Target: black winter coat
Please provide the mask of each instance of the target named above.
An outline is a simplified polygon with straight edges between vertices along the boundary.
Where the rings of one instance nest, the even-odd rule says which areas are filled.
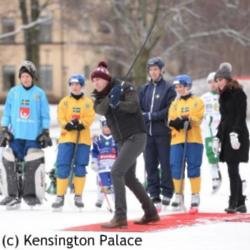
[[[109,93],[112,88],[116,85],[122,84],[119,80],[113,79],[110,86],[109,91],[105,91],[104,95],[98,93],[94,90],[94,95],[96,99],[94,103],[95,112],[99,114],[105,116],[107,120],[107,124],[110,128],[114,139],[118,142],[123,142],[130,137],[135,134],[142,133],[146,133],[144,123],[139,104],[139,101],[135,87],[128,83],[125,83],[123,87],[124,90],[119,103],[118,107],[114,109],[109,106]]]
[[[219,101],[220,105],[221,121],[219,125],[218,130],[217,136],[220,140],[221,144],[220,161],[225,162],[248,162],[249,150],[249,133],[246,122],[247,102],[247,97],[242,88],[232,88],[224,90],[220,95]],[[230,139],[229,133],[234,132],[238,133],[241,146],[238,151],[231,148]]]

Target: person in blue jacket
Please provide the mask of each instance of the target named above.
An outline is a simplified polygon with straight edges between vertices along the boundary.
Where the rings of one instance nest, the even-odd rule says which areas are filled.
[[[1,167],[4,173],[2,177],[6,176],[6,180],[1,180],[4,187],[6,197],[0,203],[2,205],[15,205],[21,201],[21,195],[29,205],[33,205],[40,204],[43,190],[39,194],[34,191],[38,191],[38,187],[42,183],[35,183],[35,176],[44,164],[44,155],[41,149],[52,145],[51,139],[49,135],[49,127],[50,123],[49,106],[45,92],[39,87],[34,84],[38,79],[36,67],[31,61],[24,61],[19,68],[19,75],[20,83],[9,90],[6,100],[1,121],[0,142],[0,146],[5,147],[8,143],[10,147],[3,151],[3,163]],[[17,166],[17,162],[26,162],[25,166],[22,171],[24,175],[23,179],[22,188],[16,176],[18,171]]]
[[[147,189],[153,201],[159,209],[160,204],[169,205],[173,194],[173,186],[169,160],[170,144],[170,131],[166,124],[166,119],[169,107],[172,101],[177,96],[174,87],[163,78],[163,70],[165,65],[163,61],[160,57],[154,57],[149,59],[147,65],[147,71],[149,76],[149,80],[142,88],[139,93],[140,105],[143,114],[147,132],[147,139],[146,148],[144,154],[145,165],[147,177]]]

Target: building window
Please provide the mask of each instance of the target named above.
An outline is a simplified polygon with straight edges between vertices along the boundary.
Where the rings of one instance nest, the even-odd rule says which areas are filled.
[[[8,91],[9,89],[15,85],[15,66],[11,65],[6,65],[2,66],[3,85],[3,89],[4,91]]]
[[[53,86],[53,70],[52,65],[41,65],[40,68],[40,78],[39,76],[40,86],[46,91],[51,91]]]
[[[13,32],[15,29],[15,22],[13,18],[9,18],[6,17],[2,18],[2,34],[7,34],[5,33]],[[11,36],[9,36],[4,38],[0,40],[3,43],[15,43],[15,36],[13,35]]]
[[[41,23],[39,27],[39,42],[42,43],[51,43],[52,41],[52,19],[47,18],[49,19],[42,23]]]

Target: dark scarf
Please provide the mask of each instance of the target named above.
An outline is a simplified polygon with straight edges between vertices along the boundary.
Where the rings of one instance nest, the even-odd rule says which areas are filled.
[[[78,95],[76,95],[72,93],[70,93],[71,97],[72,97],[77,100],[78,100],[85,94],[82,93]]]

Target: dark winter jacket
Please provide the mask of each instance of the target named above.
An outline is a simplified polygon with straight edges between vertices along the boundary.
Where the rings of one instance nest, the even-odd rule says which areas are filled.
[[[151,120],[147,119],[144,120],[146,125],[147,133],[150,135],[166,135],[170,133],[169,129],[166,124],[167,124],[168,110],[171,103],[176,97],[176,93],[173,85],[167,82],[162,78],[156,84],[151,81],[144,85],[140,91],[139,95],[140,103],[141,108],[143,113],[150,113]]]
[[[220,95],[219,101],[220,105],[221,120],[218,129],[217,137],[220,139],[221,145],[220,161],[225,162],[248,162],[249,148],[249,134],[246,122],[247,98],[242,88],[226,88]],[[231,148],[230,139],[229,133],[234,132],[238,133],[241,146],[238,151]]]
[[[111,86],[109,87],[109,91],[104,91],[104,94],[100,94],[94,91],[94,95],[96,98],[94,106],[96,113],[100,114],[105,116],[107,120],[107,124],[110,128],[114,138],[118,143],[123,142],[130,137],[135,134],[142,133],[146,133],[143,119],[139,105],[139,102],[136,90],[131,84],[127,83],[124,84],[123,87],[124,90],[119,103],[118,107],[114,109],[109,106],[109,92],[115,85],[120,84],[120,81],[113,79],[111,82]]]

